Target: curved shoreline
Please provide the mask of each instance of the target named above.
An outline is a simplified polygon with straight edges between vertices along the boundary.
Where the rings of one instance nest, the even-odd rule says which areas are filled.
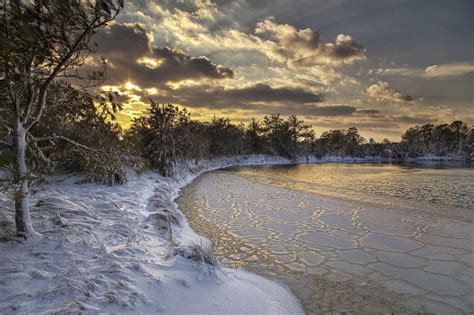
[[[234,159],[221,160],[194,167],[183,166],[175,178],[165,178],[151,171],[140,176],[130,175],[128,183],[118,186],[107,186],[99,184],[87,184],[77,185],[78,176],[52,176],[39,192],[31,197],[33,223],[43,235],[42,239],[21,244],[14,241],[0,242],[0,309],[10,314],[46,314],[62,312],[71,313],[119,313],[138,314],[223,313],[274,314],[303,313],[298,299],[285,288],[270,280],[244,271],[209,266],[201,246],[204,239],[191,230],[174,202],[180,189],[199,174],[208,169],[234,165],[239,162]],[[12,200],[6,193],[0,193],[0,214],[5,215],[9,222],[13,222]]]
[[[166,213],[171,207],[177,217],[173,218],[166,217],[165,220],[180,222],[184,217],[185,228],[193,232],[189,226],[183,213],[177,206],[176,201],[179,196],[181,190],[190,184],[197,178],[206,172],[233,167],[254,166],[298,165],[303,164],[346,163],[355,164],[404,162],[400,160],[367,157],[363,158],[347,157],[328,157],[321,159],[313,157],[298,157],[292,160],[278,156],[261,154],[257,155],[248,155],[233,157],[224,157],[207,160],[198,161],[197,164],[189,163],[184,163],[178,164],[175,170],[175,174],[171,179],[175,181],[171,186],[163,192],[165,196],[168,196],[169,200],[158,200],[158,208],[164,208]],[[430,156],[407,160],[406,162],[412,163],[426,163],[451,162],[458,163],[460,160],[455,157],[441,157]],[[197,243],[195,237],[189,239],[189,235],[181,235],[178,232],[178,236],[182,236],[181,242],[185,245],[196,246],[202,246],[202,240],[198,238]],[[194,254],[186,250],[182,253],[192,255]],[[172,228],[172,224],[166,223]],[[332,198],[329,195],[324,197]]]
[[[76,184],[80,178],[76,175],[51,176],[43,187],[31,197],[32,215],[35,226],[43,235],[42,240],[20,244],[13,241],[0,242],[0,309],[12,314],[68,312],[104,313],[186,313],[198,311],[202,313],[293,313],[301,311],[300,301],[284,287],[266,278],[240,270],[214,268],[207,263],[213,258],[206,250],[210,242],[196,234],[190,227],[175,201],[181,189],[204,172],[232,166],[290,164],[297,162],[278,157],[261,155],[229,158],[220,158],[195,164],[179,164],[174,178],[165,178],[151,171],[140,176],[130,174],[128,184],[112,187],[99,184]],[[0,192],[0,214],[5,216],[8,222],[14,222],[11,196]],[[325,161],[313,160],[318,164]]]
[[[373,231],[376,234],[369,234],[365,235],[361,240],[366,247],[373,248],[371,251],[376,251],[371,254],[372,255],[379,250],[385,251],[386,250],[391,251],[400,252],[399,246],[408,246],[406,250],[409,254],[414,254],[416,258],[419,256],[421,260],[426,263],[431,261],[432,256],[434,260],[433,265],[429,265],[426,270],[420,270],[417,274],[422,278],[418,281],[422,281],[422,286],[419,287],[416,285],[406,283],[409,287],[405,288],[409,290],[404,292],[414,292],[418,295],[421,290],[426,290],[430,291],[432,289],[428,285],[426,281],[430,281],[430,276],[429,275],[433,272],[434,268],[438,268],[441,262],[436,261],[439,259],[446,259],[451,255],[439,256],[435,255],[431,251],[435,250],[436,247],[433,247],[432,242],[433,242],[440,246],[446,246],[442,244],[446,244],[448,250],[451,246],[462,248],[469,245],[458,243],[460,244],[455,243],[452,245],[450,244],[456,239],[446,238],[445,240],[440,237],[438,241],[438,239],[431,240],[430,235],[436,235],[436,230],[440,228],[436,227],[439,224],[435,222],[431,223],[428,221],[420,219],[419,220],[415,214],[412,214],[413,218],[408,220],[408,222],[404,219],[407,214],[401,215],[400,216],[396,213],[390,213],[389,217],[384,218],[384,216],[380,217],[380,219],[378,215],[372,216],[371,214],[367,219],[371,222],[375,220],[373,224],[377,221],[377,226],[381,223],[380,229],[378,226],[376,231]],[[222,200],[226,206],[222,206],[229,211],[219,212],[224,218],[227,212],[234,213],[238,209],[233,210],[229,208],[232,203],[232,207],[237,206],[240,214],[241,211],[245,212],[247,211],[245,205],[241,204],[241,202],[239,206],[239,197],[245,196],[245,201],[248,198],[253,198],[255,188],[252,189],[248,187],[253,187],[251,183],[247,181],[243,184],[238,181],[234,183],[232,179],[232,174],[225,174],[221,172],[216,174],[210,174],[203,179],[201,176],[201,180],[204,180],[204,186],[202,186],[202,189],[198,188],[199,192],[195,192],[200,201],[195,205],[192,200],[190,204],[191,205],[190,209],[193,209],[193,213],[197,215],[197,211],[199,212],[204,211],[201,214],[202,218],[202,223],[198,223],[194,219],[194,226],[199,232],[211,230],[212,231],[205,234],[209,236],[209,233],[213,233],[213,227],[216,222],[214,222],[216,218],[214,212],[219,210],[221,203],[214,203],[213,200],[217,197],[209,197],[209,195],[206,195],[206,191],[208,192],[213,191],[213,193],[218,186],[219,188],[218,190],[224,189],[226,191],[224,195],[220,195],[219,200]],[[398,292],[402,292],[406,289],[402,289],[403,287],[399,287],[404,276],[402,275],[400,281],[397,277],[393,278],[392,273],[400,272],[404,269],[395,262],[392,262],[390,263],[386,262],[387,257],[391,257],[392,254],[383,254],[382,258],[378,258],[372,265],[375,269],[372,269],[372,267],[367,271],[360,270],[360,272],[367,272],[375,270],[377,271],[377,275],[380,273],[386,273],[386,276],[392,276],[386,279],[390,284],[394,286],[393,289]],[[385,231],[382,227],[386,224],[392,225],[402,224],[401,226],[405,226],[409,221],[413,222],[407,225],[413,225],[412,229],[413,228],[417,228],[414,230],[418,230],[418,225],[422,230],[419,232],[423,231],[421,237],[413,237],[414,241],[410,241],[411,237],[407,234],[405,237],[399,236],[388,236],[394,233],[396,234],[401,233],[405,234],[409,231],[404,232],[400,231],[398,232],[389,230]],[[226,244],[217,244],[217,246],[223,246],[221,245],[229,246],[236,249],[241,248],[242,246],[246,247],[250,246],[244,241],[243,243],[238,240],[234,242],[239,245],[234,246],[227,244],[229,241],[229,235],[225,237],[227,243]],[[223,253],[221,253],[220,257],[227,261],[227,265],[234,266],[235,262],[240,264],[239,259],[234,257],[223,257]],[[240,257],[247,257],[247,256],[251,259],[245,263],[260,265],[261,261],[253,263],[254,258],[249,253],[245,252],[234,255],[237,257],[241,254],[244,255]],[[441,282],[446,282],[448,278],[446,276],[443,272],[448,272],[448,270],[442,272],[438,275],[433,275],[434,279],[445,279]],[[216,184],[217,186],[213,186],[212,181],[208,182],[206,178],[215,178],[216,176],[221,179],[220,184]],[[343,266],[353,266],[354,268],[360,264],[356,262],[348,261],[347,260],[346,265],[340,265]],[[226,221],[218,221],[217,226],[228,225],[228,223],[231,227],[233,223]],[[410,308],[413,312],[424,311],[421,309],[412,309],[415,299],[410,303],[412,304]],[[218,237],[220,232],[215,232],[218,234],[210,236],[219,243]],[[439,310],[443,310],[443,305],[437,305],[438,309],[434,312],[438,312],[443,313]],[[470,256],[463,256],[464,254],[461,257],[461,261],[467,263],[466,260]],[[405,242],[405,238],[407,243],[406,244],[400,243],[398,246],[395,242],[393,245],[390,243],[395,241],[397,242],[401,241]],[[268,202],[273,198],[267,199],[259,194],[259,198],[263,198]],[[467,253],[469,251],[459,249],[458,252],[462,254],[462,252]],[[200,228],[198,224],[201,224],[204,223],[205,229]],[[447,251],[453,255],[458,255],[452,250]],[[452,267],[457,268],[458,262],[456,264],[454,261]],[[458,287],[458,289],[464,292],[463,287],[460,282],[461,287]],[[210,214],[207,210],[203,210],[208,208],[213,209]],[[245,234],[247,238],[252,239],[252,234],[249,235]],[[453,283],[449,283],[450,286],[454,285],[453,291],[455,287],[455,279]],[[459,233],[454,230],[450,228],[451,233]],[[344,242],[337,246],[347,246]],[[412,245],[412,242],[415,247],[412,249],[408,248]],[[258,240],[257,242],[251,246],[258,246]],[[460,311],[455,303],[456,306],[454,310]],[[246,193],[238,193],[242,190],[246,191]],[[254,267],[251,267],[250,270],[255,272]],[[232,252],[229,247],[227,254]],[[349,249],[341,248],[342,252]],[[259,191],[265,188],[259,188],[255,190]],[[288,197],[284,197],[284,200],[288,201]],[[210,220],[203,219],[206,218],[215,218]],[[261,257],[268,256],[268,252]],[[209,190],[205,187],[214,187]],[[271,204],[273,205],[272,209],[277,206],[275,204]],[[363,290],[368,290],[368,287],[364,287]],[[221,215],[219,215],[219,220],[222,220]],[[374,236],[380,235],[381,239]],[[263,274],[262,272],[259,273],[265,275],[266,273],[264,270]],[[417,266],[418,262],[417,264],[410,267],[411,268]],[[357,268],[353,270],[356,272],[359,270]],[[392,249],[391,250],[391,246],[397,246]],[[201,194],[205,198],[201,199]],[[462,224],[464,228],[466,228],[465,224]],[[463,277],[461,282],[465,282]],[[239,225],[238,220],[235,224]],[[442,226],[440,220],[439,222],[440,226]],[[435,304],[440,302],[431,302]],[[436,309],[431,308],[430,307],[431,311]],[[268,215],[266,211],[264,215]],[[242,228],[238,228],[237,232]],[[231,201],[226,199],[231,198]],[[212,201],[212,204],[207,204]],[[202,210],[195,210],[197,209],[204,209]],[[279,251],[278,251],[281,256],[280,249]],[[443,262],[443,264],[447,263],[449,262]],[[449,270],[449,272],[455,272],[450,270]],[[362,221],[365,222],[366,218]],[[412,262],[415,263],[416,259]],[[228,180],[231,183],[227,183]],[[199,187],[198,183],[196,187]],[[225,188],[222,188],[224,184]],[[196,189],[193,186],[192,189]],[[233,186],[236,189],[232,189]],[[233,197],[225,197],[227,196],[231,196]],[[188,198],[194,198],[193,196]],[[204,200],[207,202],[204,204]],[[328,217],[332,219],[332,216]],[[276,230],[270,230],[274,232]],[[413,277],[416,274],[412,274]],[[462,309],[467,306],[465,306],[460,309]],[[277,195],[280,196],[279,192]],[[203,204],[200,205],[201,201]],[[337,224],[344,223],[341,222]],[[326,224],[331,224],[330,222]],[[465,248],[470,248],[469,246]],[[230,258],[226,260],[225,258]],[[362,276],[361,280],[364,278]],[[237,234],[240,235],[240,232]],[[230,227],[226,227],[229,229]],[[372,228],[368,229],[372,230]],[[257,237],[258,239],[261,237]],[[438,244],[438,242],[442,242]],[[395,265],[391,265],[395,263]],[[263,247],[267,248],[266,246]],[[405,262],[408,263],[409,261]],[[250,208],[247,209],[250,210]],[[441,249],[441,247],[438,248]],[[420,249],[423,248],[423,250]],[[253,251],[250,252],[253,253]]]
[[[189,258],[203,260],[207,263],[216,264],[212,254],[212,242],[198,234],[189,226],[187,219],[183,212],[180,210],[176,201],[179,198],[181,190],[188,186],[196,179],[203,174],[211,171],[233,167],[242,166],[287,165],[296,163],[285,158],[273,156],[261,155],[226,158],[218,158],[211,160],[200,161],[196,164],[187,163],[183,163],[177,166],[175,170],[175,174],[171,179],[167,186],[161,188],[155,192],[155,198],[153,201],[155,210],[162,215],[161,220],[164,225],[169,227],[169,237],[174,253]]]

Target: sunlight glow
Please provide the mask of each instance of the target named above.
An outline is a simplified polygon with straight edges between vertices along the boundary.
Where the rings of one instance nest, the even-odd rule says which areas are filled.
[[[198,86],[202,84],[207,81],[203,80],[198,81],[196,80],[189,79],[187,80],[183,80],[175,82],[168,82],[167,85],[169,87],[174,90],[175,90],[179,89],[183,87],[187,87]]]
[[[161,65],[163,61],[159,59],[151,58],[147,57],[143,57],[139,59],[138,58],[137,63],[142,64],[149,68],[153,69],[157,68]]]
[[[153,88],[145,88],[146,93],[149,95],[157,95],[158,93],[158,89],[156,88],[151,87]]]
[[[120,89],[119,86],[105,85],[101,87],[102,91],[107,92],[115,92],[120,93]]]
[[[141,88],[137,85],[136,85],[133,83],[129,81],[127,81],[124,86],[125,89],[129,91],[133,90],[140,91],[141,91]]]

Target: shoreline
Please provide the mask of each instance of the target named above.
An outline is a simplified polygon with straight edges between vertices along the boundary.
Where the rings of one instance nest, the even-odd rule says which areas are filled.
[[[335,292],[345,292],[345,297],[351,300],[347,287],[355,286],[354,297],[363,308],[383,297],[394,295],[386,301],[400,302],[409,297],[409,304],[400,304],[401,309],[407,307],[404,312],[423,312],[416,296],[421,293],[424,303],[439,300],[439,304],[426,308],[435,313],[452,312],[464,312],[469,306],[464,302],[458,305],[450,300],[450,290],[458,290],[465,300],[466,281],[464,274],[457,274],[460,264],[468,263],[470,246],[459,239],[461,231],[473,225],[455,220],[438,220],[436,216],[427,218],[423,213],[391,209],[387,212],[380,213],[375,205],[357,210],[357,215],[352,214],[356,203],[317,196],[309,197],[310,192],[299,191],[297,195],[306,195],[291,203],[296,194],[293,190],[253,180],[235,173],[216,172],[207,175],[191,186],[180,202],[183,211],[190,216],[194,228],[216,242],[218,256],[230,267],[240,266],[265,276],[275,277],[274,272],[284,270],[277,279],[287,283],[310,306],[306,311],[312,310],[315,304],[323,308],[334,302],[344,304],[347,300]],[[307,211],[307,221],[314,216],[311,208],[327,208],[335,211],[318,210],[318,221],[303,233],[288,235],[287,225],[283,228],[280,223],[270,223],[282,217],[281,211],[290,217],[298,217]],[[306,290],[301,291],[300,284],[305,282],[308,276],[314,280],[314,296],[310,299]],[[293,252],[302,241],[310,248],[315,248],[316,252],[304,252],[300,258],[294,258]],[[359,284],[370,280],[386,283],[389,291],[368,284],[358,288]],[[307,270],[314,269],[309,275],[298,275],[306,269],[300,265],[307,256],[309,260]],[[319,275],[327,272],[338,284],[331,284]],[[368,292],[366,303],[356,295],[361,292]],[[298,207],[301,200],[309,201],[312,206]],[[335,285],[334,301],[324,294],[333,290]],[[435,284],[440,280],[451,289],[440,288]],[[440,245],[447,249],[445,255],[437,254]],[[286,242],[293,237],[299,241],[295,244]],[[347,311],[352,310],[345,305],[338,310]],[[379,309],[373,306],[379,312],[390,312],[390,309]],[[288,275],[295,273],[295,280],[287,279]],[[430,295],[438,290],[442,292],[440,296]],[[358,223],[352,228],[347,224],[352,221]],[[382,301],[380,305],[386,307],[391,304]],[[344,282],[349,276],[356,281]],[[325,262],[315,265],[313,259]],[[278,213],[273,216],[267,207]],[[439,265],[445,266],[447,270],[438,269]],[[283,206],[279,201],[280,197],[285,201]],[[334,254],[342,255],[338,260]],[[455,273],[456,279],[449,278]],[[451,306],[447,307],[445,298]]]
[[[127,184],[113,187],[96,184],[76,184],[79,179],[77,175],[49,177],[47,184],[31,198],[32,218],[35,226],[43,235],[41,240],[30,241],[20,244],[12,240],[0,243],[0,308],[11,314],[64,312],[149,313],[233,313],[298,314],[303,313],[300,302],[288,289],[273,281],[246,271],[216,266],[208,252],[210,242],[193,231],[174,202],[181,188],[204,171],[243,163],[232,158],[215,161],[189,167],[181,165],[174,178],[165,178],[151,171],[140,176],[131,175]],[[12,223],[12,199],[3,192],[0,196],[0,214],[5,214]],[[283,159],[271,158],[272,163],[287,163]],[[250,162],[257,164],[263,162],[261,158]]]
[[[211,242],[191,229],[185,216],[175,203],[182,189],[206,172],[230,167],[247,166],[306,164],[306,157],[291,160],[277,156],[259,155],[218,158],[195,163],[181,163],[177,165],[175,177],[165,178],[153,172],[148,172],[140,176],[131,175],[129,183],[111,187],[98,184],[86,184],[76,185],[77,175],[53,176],[45,187],[32,197],[33,220],[45,237],[41,240],[20,245],[13,242],[1,242],[0,271],[4,284],[0,289],[0,307],[13,313],[64,311],[91,311],[142,313],[147,312],[173,313],[199,310],[203,312],[235,312],[302,313],[300,301],[285,288],[276,282],[242,270],[214,267],[216,263],[211,251]],[[0,194],[0,204],[10,217],[11,201],[7,194]],[[337,160],[344,163],[375,162],[368,159],[351,159]],[[311,158],[310,163],[338,162]],[[14,300],[20,294],[29,294],[25,300]],[[45,294],[51,303],[44,304]],[[234,296],[242,297],[242,301],[235,301]]]

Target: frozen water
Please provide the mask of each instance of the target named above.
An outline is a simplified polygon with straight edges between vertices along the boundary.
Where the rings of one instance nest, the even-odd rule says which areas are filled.
[[[272,168],[265,167],[259,176],[257,168],[244,168],[213,172],[203,175],[187,188],[178,201],[194,229],[216,242],[217,255],[226,266],[243,267],[286,283],[302,301],[307,312],[342,312],[348,308],[355,313],[408,313],[412,312],[457,313],[474,313],[473,297],[474,293],[473,271],[474,226],[471,222],[473,209],[432,203],[412,198],[406,199],[389,195],[379,195],[372,200],[366,200],[368,195],[361,192],[354,197],[353,192],[343,197],[337,183],[336,194],[330,194],[328,185],[323,193],[316,192],[317,178],[314,183],[295,184],[297,175],[292,177],[292,167],[276,168],[276,174],[272,174]],[[299,173],[311,172],[312,166],[296,166]],[[442,179],[448,178],[447,170],[442,170]],[[376,183],[370,183],[371,189],[377,192]],[[454,209],[443,213],[442,207]],[[357,166],[351,165],[352,172],[356,172]],[[360,168],[366,171],[369,166],[365,165]],[[341,165],[323,166],[336,168]],[[248,234],[253,231],[255,238]],[[403,174],[408,170],[401,168]]]

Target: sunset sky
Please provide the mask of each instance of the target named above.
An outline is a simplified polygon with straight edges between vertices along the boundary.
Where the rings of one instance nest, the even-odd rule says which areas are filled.
[[[103,89],[120,91],[126,106],[120,118],[124,125],[147,107],[148,99],[184,105],[190,109],[194,118],[208,121],[213,115],[228,117],[235,121],[248,121],[251,117],[262,118],[265,114],[278,113],[283,115],[296,114],[313,125],[319,137],[323,130],[356,126],[366,138],[398,140],[401,132],[409,126],[428,122],[441,123],[458,119],[474,124],[474,18],[474,1],[440,0],[331,0],[269,0],[247,1],[243,0],[189,1],[165,1],[126,1],[126,7],[117,20],[94,38],[99,45],[98,53],[108,59],[108,79]],[[90,59],[89,66],[98,61]]]

